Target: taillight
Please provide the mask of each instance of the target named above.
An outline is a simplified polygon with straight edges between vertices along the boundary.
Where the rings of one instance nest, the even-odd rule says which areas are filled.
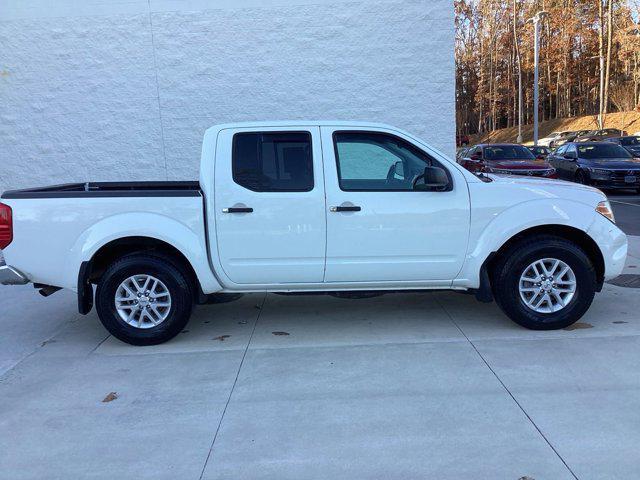
[[[7,205],[0,203],[0,249],[4,249],[12,242],[13,238],[13,233],[12,212],[11,208]]]

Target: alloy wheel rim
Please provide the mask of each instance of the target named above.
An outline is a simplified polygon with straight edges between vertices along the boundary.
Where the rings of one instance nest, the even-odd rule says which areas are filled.
[[[121,319],[130,326],[141,329],[152,328],[161,324],[167,319],[171,310],[171,295],[165,284],[160,280],[150,275],[138,274],[125,279],[118,287],[115,294],[115,307]]]
[[[561,260],[553,258],[544,258],[533,262],[523,270],[519,283],[519,291],[521,299],[528,308],[538,313],[555,313],[565,308],[571,301],[575,295],[577,286],[576,276],[570,266]]]

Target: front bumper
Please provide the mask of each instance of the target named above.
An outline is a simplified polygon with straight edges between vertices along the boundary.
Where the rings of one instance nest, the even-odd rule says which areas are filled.
[[[23,285],[29,283],[29,279],[23,274],[19,271],[13,267],[9,266],[5,264],[0,256],[0,284],[5,285]]]
[[[615,170],[608,173],[589,171],[589,175],[592,185],[599,188],[608,189],[640,189],[640,171],[632,170]],[[626,180],[630,177],[635,177],[631,183]]]
[[[625,266],[627,257],[628,247],[628,242],[626,234],[620,230],[617,226],[600,214],[596,214],[595,220],[587,232],[599,247],[603,257],[605,269],[604,276],[604,280],[609,280],[614,278],[621,274]]]

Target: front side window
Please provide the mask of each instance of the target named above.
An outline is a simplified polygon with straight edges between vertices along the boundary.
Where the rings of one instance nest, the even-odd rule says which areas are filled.
[[[442,168],[440,164],[429,156],[411,144],[395,136],[376,132],[335,132],[334,137],[334,143],[340,188],[344,191],[412,191],[415,179],[424,174],[425,166],[437,166]]]
[[[252,132],[235,134],[233,138],[232,157],[232,172],[234,182],[250,190],[258,192],[276,192],[291,191],[296,192],[311,191],[314,185],[311,140],[310,132]]]

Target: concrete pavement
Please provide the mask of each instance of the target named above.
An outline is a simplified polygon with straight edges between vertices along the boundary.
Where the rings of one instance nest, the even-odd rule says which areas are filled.
[[[146,348],[128,346],[107,335],[94,313],[84,318],[75,313],[75,297],[63,291],[45,300],[28,287],[0,288],[0,472],[1,479],[139,478],[166,479],[376,479],[380,478],[497,479],[634,479],[640,469],[640,326],[638,290],[607,285],[577,329],[532,333],[513,324],[494,305],[479,304],[470,296],[449,292],[395,294],[357,300],[320,296],[249,295],[229,304],[199,307],[184,333],[167,344]],[[634,249],[627,272],[636,273],[640,263],[640,238],[632,238]],[[103,403],[113,391],[117,398]]]

